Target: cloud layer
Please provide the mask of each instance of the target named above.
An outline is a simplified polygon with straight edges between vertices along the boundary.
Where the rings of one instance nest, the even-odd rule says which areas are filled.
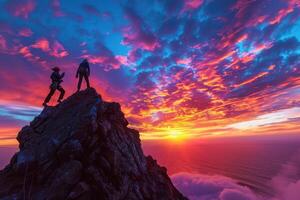
[[[192,200],[258,200],[261,198],[256,195],[249,189],[245,187],[239,185],[233,180],[229,178],[221,176],[212,176],[196,174],[180,173],[172,176],[172,180],[175,186],[187,197]]]
[[[273,177],[269,184],[272,191],[272,196],[265,196],[259,195],[252,191],[248,187],[239,185],[236,181],[230,178],[218,175],[213,175],[215,176],[208,175],[185,173],[179,173],[175,174],[171,177],[172,181],[179,191],[180,191],[187,197],[192,200],[298,200],[300,196],[300,155],[298,150],[287,163],[283,164],[280,170],[277,175]]]

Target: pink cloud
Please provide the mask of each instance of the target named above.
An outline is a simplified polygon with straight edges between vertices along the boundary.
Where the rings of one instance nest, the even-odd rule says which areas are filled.
[[[25,58],[29,58],[33,57],[33,55],[30,50],[29,47],[25,46],[26,47],[22,47],[19,51],[19,53],[23,55]]]
[[[20,48],[24,47],[22,46],[24,45],[20,45],[17,41],[13,41],[7,40],[4,36],[0,34],[0,53],[4,53],[10,55],[14,55],[19,54]]]
[[[24,28],[19,31],[19,35],[25,37],[29,37],[34,33],[30,30],[32,29],[26,28]]]
[[[35,9],[35,2],[32,0],[11,0],[5,5],[7,6],[7,10],[13,15],[19,17],[25,18],[26,19],[28,18],[30,13]]]
[[[281,22],[282,19],[290,13],[294,11],[294,8],[289,8],[287,9],[281,9],[276,17],[269,22],[272,26],[273,25]]]
[[[57,41],[54,41],[53,44],[50,45],[50,42],[45,38],[40,38],[32,45],[30,46],[33,48],[39,49],[45,52],[54,57],[61,58],[69,55],[69,54],[65,49],[62,44]]]
[[[133,31],[129,33],[125,33],[125,31],[123,35],[124,37],[124,41],[123,39],[122,44],[127,45],[132,45],[136,48],[139,48],[150,51],[154,51],[156,48],[160,46],[160,45],[154,36],[150,34],[142,32],[143,31],[136,31],[134,34],[134,31]]]
[[[47,68],[47,62],[45,60],[41,59],[41,57],[35,55],[31,52],[30,47],[24,46],[22,48],[21,46],[19,50],[18,51],[19,55],[20,54],[29,61],[35,63],[39,63],[41,67]]]
[[[125,56],[118,55],[114,57],[123,65],[129,65],[128,58]]]
[[[109,71],[113,69],[118,69],[123,65],[129,65],[128,58],[125,56],[119,55],[113,56],[99,55],[101,56],[89,55],[88,54],[81,57],[86,58],[88,59],[90,63],[95,64],[99,64],[103,65],[105,71]]]
[[[185,58],[183,59],[177,59],[176,62],[177,64],[181,64],[186,65],[190,64],[192,60],[191,58]]]
[[[104,56],[96,56],[86,55],[82,57],[88,58],[90,63],[95,64],[101,64],[105,62],[107,58]]]
[[[51,50],[50,55],[54,56],[55,57],[61,58],[69,55],[69,54],[65,49],[62,44],[57,41],[55,41],[52,47],[52,52]]]
[[[128,59],[130,63],[134,63],[138,60],[139,60],[141,56],[138,52],[138,49],[133,49],[129,51],[128,54],[127,60]]]
[[[36,41],[36,43],[31,46],[31,47],[35,48],[40,49],[45,52],[49,52],[50,51],[50,47],[49,42],[46,38],[40,38],[40,39]]]
[[[184,11],[197,9],[199,7],[203,4],[203,0],[185,0],[185,3],[183,11],[184,9]]]
[[[122,29],[124,40],[123,38],[122,44],[125,45],[130,45],[137,49],[139,48],[142,49],[150,51],[154,51],[156,48],[160,47],[160,45],[157,39],[149,29],[145,27],[142,27],[143,22],[139,16],[131,10],[127,10],[126,13],[127,18],[131,21],[131,25],[126,27]]]
[[[89,62],[93,64],[101,64],[104,68],[105,71],[110,71],[112,69],[119,69],[121,65],[119,61],[112,57],[104,56],[85,55],[82,57],[87,58],[88,58]]]
[[[280,23],[282,20],[283,19],[289,14],[293,12],[294,12],[294,10],[298,7],[300,7],[300,4],[298,0],[291,0],[286,2],[288,2],[288,7],[280,10],[279,11],[277,14],[269,23],[272,25]]]

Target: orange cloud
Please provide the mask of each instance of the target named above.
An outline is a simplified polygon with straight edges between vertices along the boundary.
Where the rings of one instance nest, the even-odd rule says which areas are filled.
[[[262,77],[267,75],[268,74],[270,73],[268,72],[263,72],[259,74],[254,77],[252,77],[252,78],[245,81],[239,84],[234,85],[234,87],[240,87],[253,82]]]

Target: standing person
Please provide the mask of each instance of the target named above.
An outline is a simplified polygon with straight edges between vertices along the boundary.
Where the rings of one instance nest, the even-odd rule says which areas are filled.
[[[64,72],[61,74],[59,73],[60,71],[59,67],[54,67],[53,69],[52,67],[53,73],[51,75],[52,84],[50,86],[50,91],[45,100],[43,104],[43,106],[45,106],[46,107],[48,102],[49,102],[51,98],[57,89],[58,90],[60,91],[60,95],[57,101],[58,102],[60,103],[64,96],[65,92],[65,90],[60,86],[61,82],[63,82],[62,78],[63,78],[65,74]]]
[[[90,74],[90,69],[89,64],[87,59],[84,59],[80,64],[77,71],[76,76],[77,79],[79,76],[79,79],[77,87],[77,92],[79,92],[81,87],[82,81],[83,77],[84,78],[86,82],[87,88],[90,88],[89,78]]]

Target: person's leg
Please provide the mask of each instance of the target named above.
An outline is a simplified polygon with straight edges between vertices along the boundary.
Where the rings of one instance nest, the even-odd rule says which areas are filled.
[[[63,99],[65,92],[65,91],[60,85],[58,88],[59,92],[60,90],[60,95],[58,101],[59,102],[61,102],[62,98]]]
[[[84,75],[85,80],[87,85],[87,88],[90,88],[89,78],[88,75]]]
[[[77,89],[77,91],[80,91],[81,86],[82,82],[83,76],[82,74],[79,74],[79,79]]]
[[[43,105],[46,105],[48,103],[55,92],[55,88],[50,87],[50,91],[46,98],[45,99]]]

